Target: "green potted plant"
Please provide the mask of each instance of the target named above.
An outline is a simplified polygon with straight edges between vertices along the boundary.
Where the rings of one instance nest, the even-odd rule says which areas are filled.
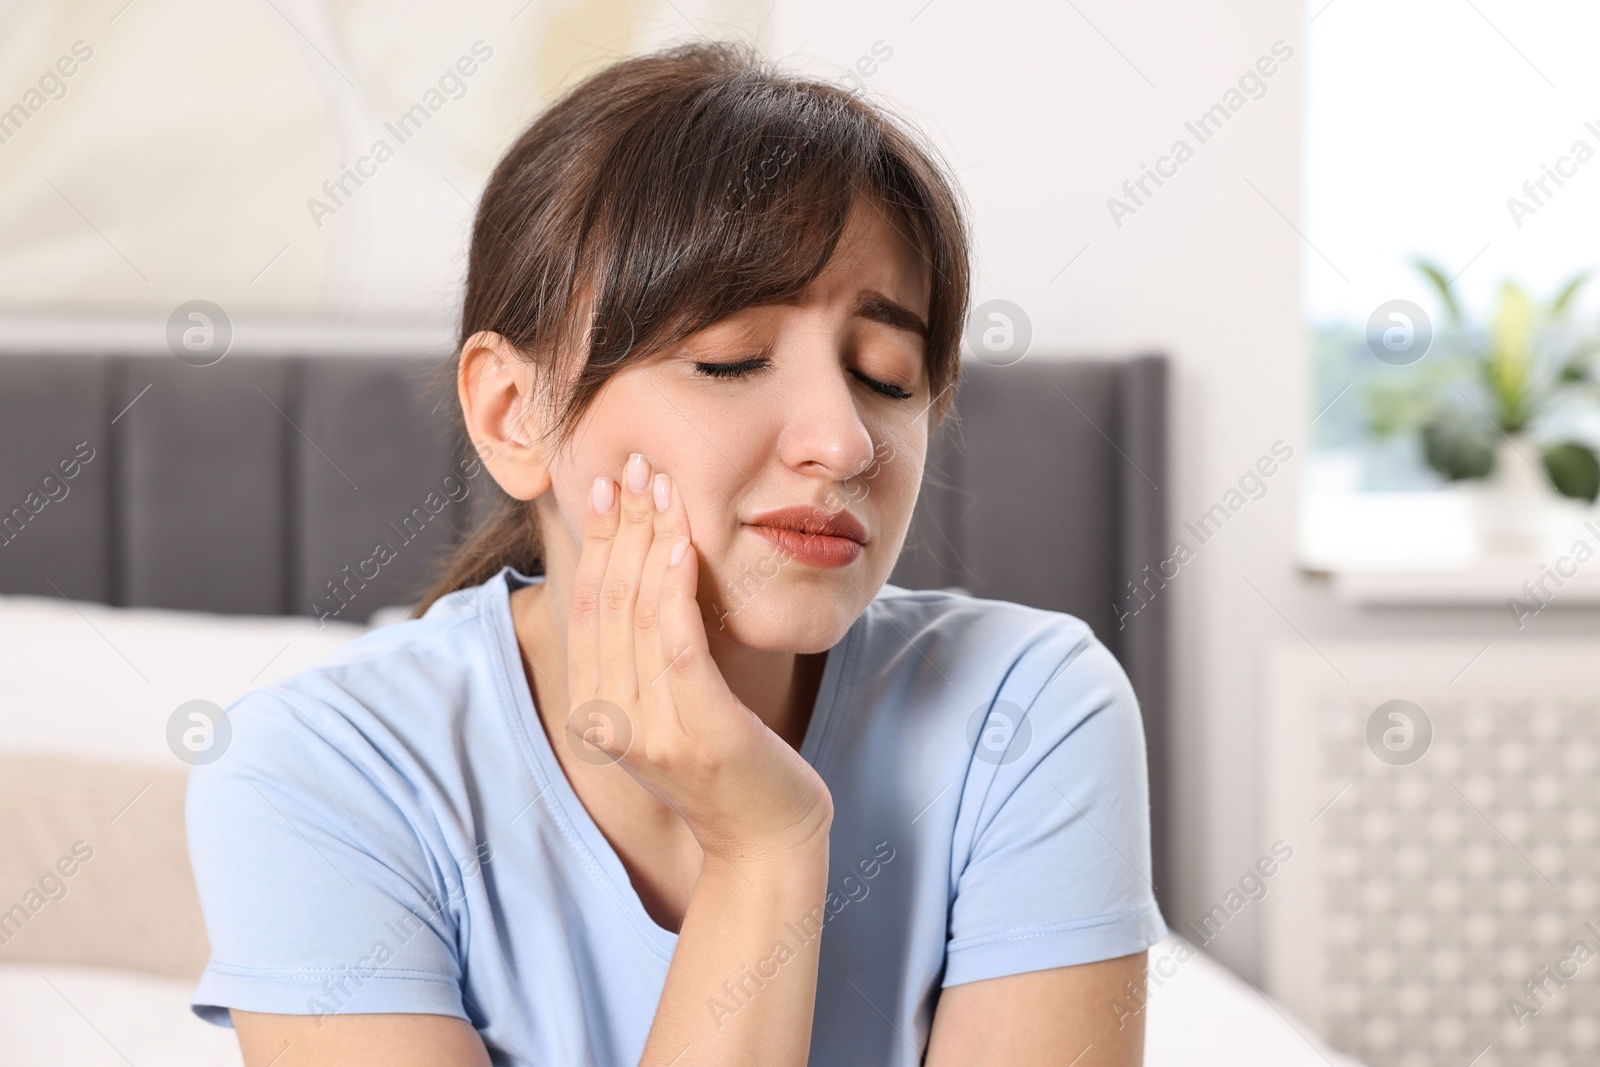
[[[1380,438],[1399,433],[1418,433],[1427,465],[1451,482],[1476,480],[1483,534],[1491,552],[1536,552],[1543,508],[1554,493],[1592,504],[1600,494],[1600,457],[1588,442],[1571,438],[1554,439],[1553,415],[1570,402],[1595,402],[1598,385],[1592,358],[1599,349],[1592,335],[1581,337],[1570,322],[1573,301],[1588,279],[1588,271],[1573,276],[1547,301],[1537,301],[1515,282],[1502,281],[1495,309],[1481,330],[1466,323],[1451,281],[1435,264],[1420,258],[1414,264],[1437,292],[1448,328],[1444,355],[1377,378],[1366,390],[1369,432]]]

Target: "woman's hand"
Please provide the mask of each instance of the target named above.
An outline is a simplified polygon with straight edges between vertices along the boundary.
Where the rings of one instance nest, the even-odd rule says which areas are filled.
[[[733,694],[711,656],[697,594],[698,562],[682,500],[666,473],[654,474],[644,456],[634,453],[626,465],[621,484],[602,476],[593,485],[572,592],[568,634],[569,731],[590,751],[618,763],[644,787],[683,818],[703,849],[707,863],[722,860],[742,871],[747,864],[761,866],[824,850],[833,814],[831,796],[817,772]]]

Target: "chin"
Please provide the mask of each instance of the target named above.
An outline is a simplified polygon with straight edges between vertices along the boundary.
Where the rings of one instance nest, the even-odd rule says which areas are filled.
[[[863,609],[879,587],[882,581],[863,582],[863,569],[852,566],[836,570],[818,570],[790,562],[765,575],[750,568],[740,568],[741,579],[725,579],[702,572],[703,578],[710,580],[710,589],[702,587],[701,603],[706,605],[705,620],[709,640],[727,639],[750,648],[808,654],[826,651],[838,643]]]

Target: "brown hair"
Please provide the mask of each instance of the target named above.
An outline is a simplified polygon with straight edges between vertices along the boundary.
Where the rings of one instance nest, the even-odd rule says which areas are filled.
[[[933,426],[940,424],[953,399],[968,298],[970,237],[958,192],[924,141],[873,104],[837,84],[794,76],[768,65],[748,44],[702,41],[627,59],[589,76],[536,119],[495,167],[476,212],[455,364],[468,339],[481,330],[498,333],[534,364],[536,377],[546,385],[561,380],[558,352],[586,349],[547,438],[552,447],[565,442],[606,380],[619,369],[673,347],[695,332],[745,308],[797,296],[828,264],[857,196],[867,193],[926,259],[932,279],[926,352]],[[439,596],[488,579],[509,563],[526,574],[543,573],[541,537],[533,506],[500,493],[496,509],[454,553],[415,611],[420,615]]]

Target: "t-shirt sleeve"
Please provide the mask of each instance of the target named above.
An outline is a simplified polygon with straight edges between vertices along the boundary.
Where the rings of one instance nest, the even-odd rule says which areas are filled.
[[[1144,950],[1167,935],[1151,882],[1148,774],[1141,711],[1126,674],[1108,649],[1078,620],[1066,618],[1052,638],[1031,649],[1009,674],[977,740],[967,792],[974,810],[970,853],[956,880],[943,986],[1124,956]]]
[[[190,1002],[197,1015],[215,1024],[231,1025],[228,1008],[278,1014],[425,1013],[469,1018],[463,1010],[452,900],[425,843],[427,830],[402,774],[378,753],[371,738],[334,709],[300,695],[264,692],[248,694],[225,712],[231,737],[218,759],[191,771],[186,799],[187,842],[213,955]]]

